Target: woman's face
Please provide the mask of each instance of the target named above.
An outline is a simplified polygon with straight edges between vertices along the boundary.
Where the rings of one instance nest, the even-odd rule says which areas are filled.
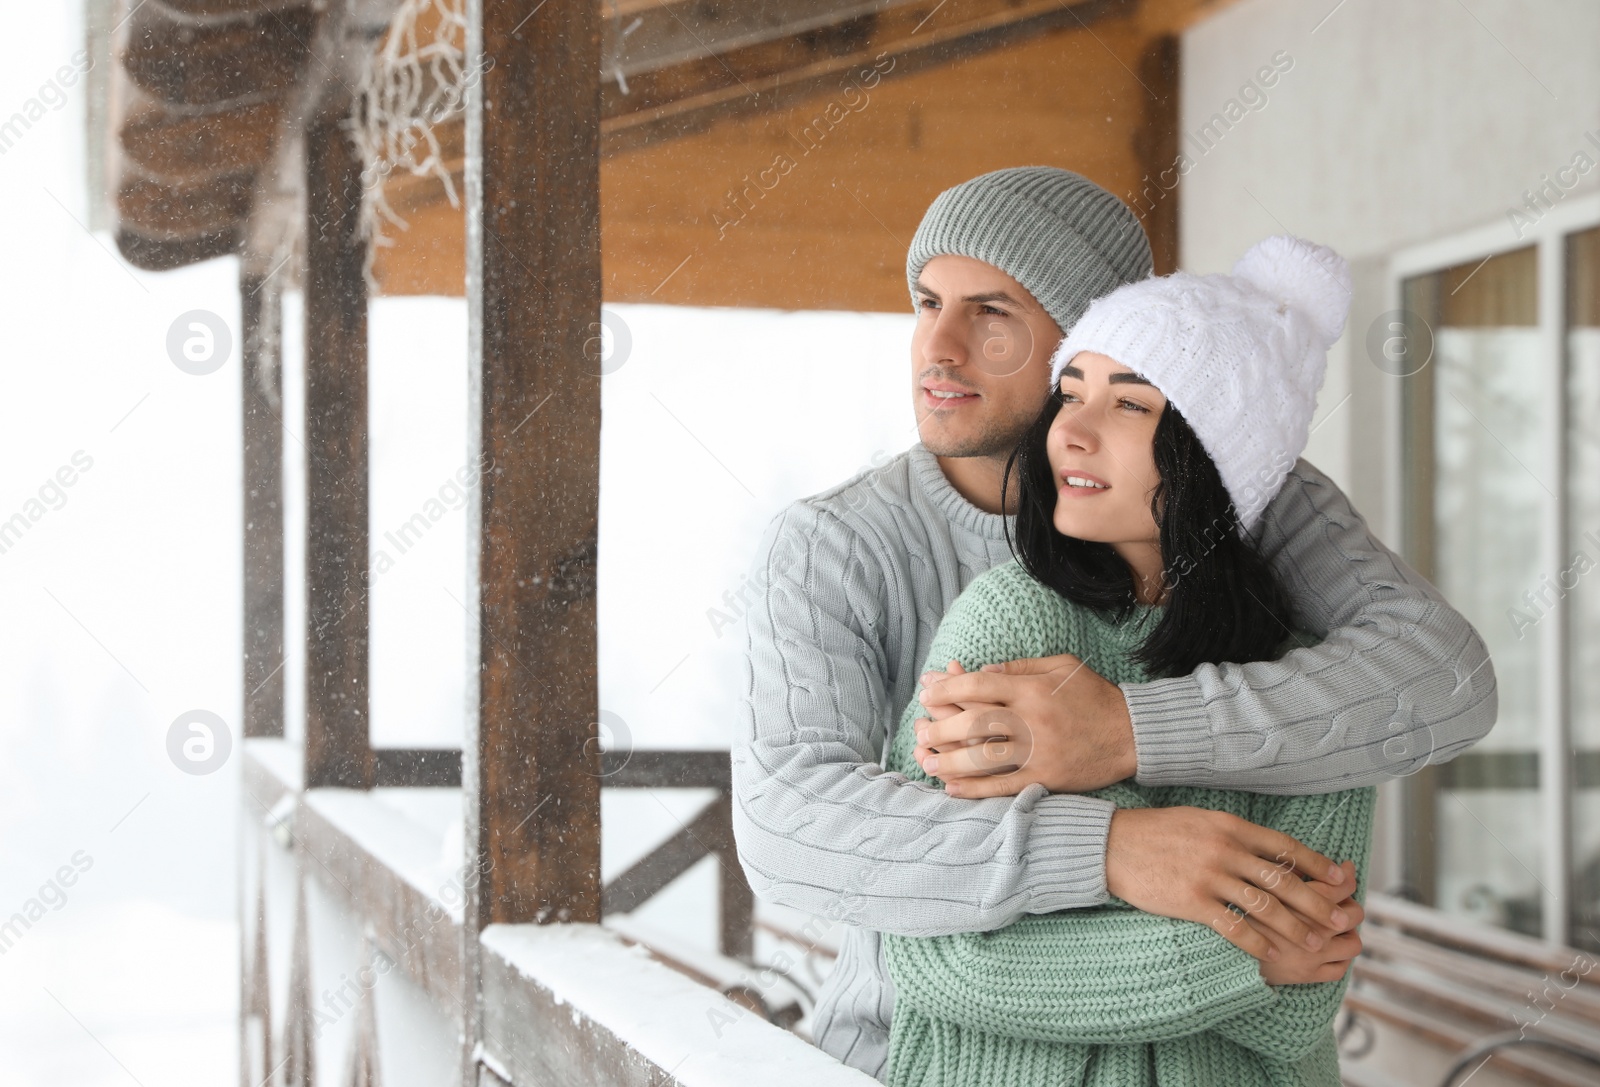
[[[1159,533],[1151,509],[1151,499],[1160,479],[1153,459],[1153,437],[1167,398],[1162,393],[1127,367],[1094,352],[1080,352],[1064,367],[1058,386],[1064,401],[1045,439],[1048,457],[1058,491],[1053,524],[1058,532],[1083,540],[1117,545],[1120,554],[1124,547],[1145,548],[1158,545]]]

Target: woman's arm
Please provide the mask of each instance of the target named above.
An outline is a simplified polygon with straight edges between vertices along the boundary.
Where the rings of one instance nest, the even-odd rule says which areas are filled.
[[[1210,1029],[1264,1056],[1293,1061],[1314,1047],[1333,1020],[1348,981],[1271,987],[1262,980],[1258,963],[1207,926],[1123,908],[1115,897],[1107,907],[1026,918],[998,932],[917,939],[885,937],[884,948],[897,996],[924,1014],[1007,1035],[1063,1042],[1114,1044],[1163,1041]],[[1262,821],[1330,855],[1355,861],[1358,873],[1367,870],[1374,788],[1302,798],[1258,797],[1255,814]]]
[[[1273,1002],[1273,993],[1260,976],[1258,962],[1203,926],[1131,910],[1103,907],[1025,918],[997,932],[922,938],[885,936],[883,946],[898,1005],[903,1003],[930,1017],[997,1034],[1062,1043],[1125,1044],[1175,1039],[1216,1027],[1229,1018],[1261,1011]]]
[[[1349,971],[1336,981],[1274,987],[1274,1004],[1260,1014],[1232,1017],[1217,1026],[1217,1033],[1246,1048],[1271,1058],[1292,1062],[1310,1051],[1333,1022],[1349,983]],[[1329,856],[1353,861],[1358,875],[1352,898],[1365,906],[1374,812],[1377,790],[1372,786],[1337,793],[1334,807],[1308,805],[1293,797],[1260,797],[1258,810],[1264,819],[1295,837],[1308,836]]]

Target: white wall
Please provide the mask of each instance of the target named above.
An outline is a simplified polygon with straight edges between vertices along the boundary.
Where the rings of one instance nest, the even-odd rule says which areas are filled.
[[[1586,146],[1584,135],[1600,126],[1600,6],[1586,0],[1546,0],[1536,5],[1507,0],[1243,0],[1186,31],[1182,51],[1181,147],[1193,162],[1179,184],[1181,264],[1195,272],[1226,271],[1251,242],[1285,230],[1331,246],[1351,259],[1357,281],[1350,325],[1331,359],[1318,419],[1308,456],[1344,486],[1380,535],[1388,535],[1383,510],[1396,453],[1388,447],[1383,413],[1397,381],[1370,364],[1365,348],[1366,329],[1384,308],[1383,259],[1396,249],[1484,224],[1503,223],[1509,239],[1515,236],[1507,211]],[[1206,151],[1192,139],[1232,99],[1242,100],[1243,116]],[[1292,60],[1263,97],[1246,90],[1256,108],[1241,99],[1241,89],[1280,51]],[[1600,168],[1583,175],[1567,198],[1600,188]]]

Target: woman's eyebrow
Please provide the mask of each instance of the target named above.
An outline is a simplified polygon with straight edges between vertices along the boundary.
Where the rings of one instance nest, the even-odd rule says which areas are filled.
[[[1151,385],[1149,381],[1139,374],[1131,372],[1117,372],[1108,375],[1108,384],[1125,383]],[[1068,363],[1061,369],[1061,376],[1084,380],[1084,374],[1079,368]]]

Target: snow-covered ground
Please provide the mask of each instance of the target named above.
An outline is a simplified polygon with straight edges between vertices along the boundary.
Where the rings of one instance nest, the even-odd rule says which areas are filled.
[[[237,749],[214,774],[185,774],[168,754],[168,731],[183,713],[214,712],[237,737],[240,689],[238,268],[231,258],[163,275],[128,268],[107,236],[89,234],[82,164],[84,87],[81,81],[0,156],[5,393],[0,399],[0,522],[22,512],[29,525],[0,555],[0,925],[19,913],[28,921],[0,931],[0,1065],[6,1085],[212,1085],[235,1076]],[[601,698],[612,737],[641,746],[725,746],[735,710],[743,628],[724,594],[736,593],[762,527],[785,502],[843,479],[914,441],[908,394],[907,315],[799,314],[615,306],[631,344],[604,377],[600,564]],[[380,300],[372,314],[372,546],[436,498],[446,511],[374,582],[373,732],[381,746],[455,745],[461,734],[463,521],[447,482],[469,460],[464,439],[465,308],[459,299]],[[24,5],[12,13],[13,41],[29,43],[0,73],[0,117],[21,109],[83,45],[77,5]],[[212,374],[191,375],[174,364],[166,343],[175,319],[197,309],[219,315],[234,334],[229,360]],[[293,500],[301,428],[290,381],[286,444]],[[286,673],[293,709],[302,673],[292,658]],[[625,849],[626,830],[611,826],[606,849]],[[300,521],[290,501],[291,573]],[[713,882],[699,871],[687,877],[709,894]],[[290,624],[300,620],[291,580]],[[685,936],[710,941],[707,925]]]

